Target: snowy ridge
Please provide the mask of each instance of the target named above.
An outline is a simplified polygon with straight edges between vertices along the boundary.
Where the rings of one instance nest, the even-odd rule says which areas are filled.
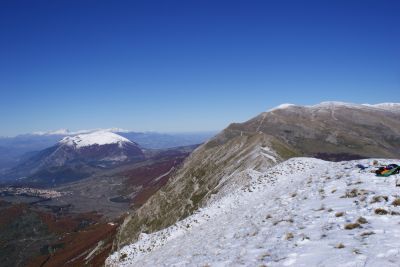
[[[296,106],[296,105],[288,103],[283,103],[285,104],[282,104],[267,111],[270,112],[276,110],[282,109],[286,109],[290,107]]]
[[[400,112],[400,103],[382,103],[380,104],[376,104],[372,105],[368,104],[363,104],[366,106],[387,110]]]
[[[80,148],[95,145],[118,144],[121,148],[124,143],[132,143],[131,141],[121,136],[111,132],[107,131],[98,131],[86,134],[82,134],[74,136],[68,136],[62,139],[59,143],[62,144],[77,147],[75,148]]]
[[[305,106],[290,104],[282,104],[276,107],[269,110],[267,111],[269,112],[277,110],[286,109],[294,107],[301,107],[313,109],[317,109],[326,108],[330,109],[338,107],[344,107],[362,109],[372,109],[370,108],[384,110],[394,112],[400,112],[400,103],[391,103],[369,104],[360,104],[350,103],[335,101],[326,101],[315,105],[311,105]]]
[[[363,108],[363,105],[351,103],[336,101],[326,101],[315,105],[309,106],[306,107],[313,108],[329,108],[341,106],[352,108]]]
[[[400,200],[395,182],[400,175],[383,178],[370,173],[371,167],[362,171],[354,165],[360,163],[368,166],[370,160],[354,161],[335,163],[309,158],[295,158],[280,164],[263,173],[248,170],[247,174],[251,176],[249,183],[234,190],[220,198],[216,197],[204,208],[187,218],[164,230],[151,234],[142,234],[138,242],[124,247],[110,256],[106,262],[106,266],[258,266],[263,264],[269,266],[400,266],[400,229],[398,225],[400,221]],[[379,163],[395,163],[399,164],[399,160],[380,160]]]

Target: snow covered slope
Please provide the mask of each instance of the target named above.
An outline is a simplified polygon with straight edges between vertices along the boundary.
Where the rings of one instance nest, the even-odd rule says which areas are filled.
[[[395,187],[395,181],[400,175],[383,178],[370,173],[371,167],[363,172],[355,164],[368,164],[370,160],[351,161],[335,163],[309,158],[292,158],[262,173],[247,169],[243,174],[252,177],[247,184],[230,188],[231,192],[215,195],[206,206],[187,218],[164,230],[150,234],[142,234],[136,243],[126,246],[113,254],[107,259],[106,266],[261,266],[362,266],[400,266],[400,210],[399,187]],[[379,160],[380,163],[400,163],[399,160]]]
[[[77,135],[75,136],[68,136],[62,139],[59,143],[64,144],[78,148],[95,145],[118,144],[121,148],[125,142],[131,144],[133,143],[129,140],[119,135],[108,131],[98,131],[90,133]]]
[[[371,108],[389,111],[394,112],[399,112],[400,110],[400,103],[390,103],[368,104],[359,104],[343,102],[335,101],[326,101],[315,105],[305,106],[298,105],[292,104],[282,104],[267,111],[269,112],[283,109],[294,108],[300,108],[298,107],[313,109],[333,109],[343,107],[345,107],[353,109],[371,109]]]
[[[394,112],[400,112],[400,103],[380,103],[382,104],[378,104],[370,105],[366,104],[366,106],[368,106],[381,109],[388,110]]]

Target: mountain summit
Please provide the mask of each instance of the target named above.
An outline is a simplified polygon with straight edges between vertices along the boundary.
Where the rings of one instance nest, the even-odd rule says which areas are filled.
[[[133,144],[133,142],[117,134],[107,131],[97,131],[91,133],[85,134],[81,134],[74,136],[68,136],[63,139],[58,143],[63,144],[77,148],[87,147],[95,145],[101,146],[102,145],[118,144],[121,149],[125,144]]]

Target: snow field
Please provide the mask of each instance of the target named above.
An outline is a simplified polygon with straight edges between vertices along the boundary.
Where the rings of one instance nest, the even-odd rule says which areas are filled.
[[[204,207],[191,216],[164,230],[151,234],[142,234],[138,242],[124,247],[110,256],[106,262],[107,266],[300,266],[400,266],[400,207],[393,204],[399,197],[400,188],[395,186],[396,176],[378,177],[369,172],[372,168],[362,171],[354,166],[359,163],[367,165],[371,160],[354,161],[335,163],[309,158],[295,158],[279,164],[263,173],[252,170],[245,171],[252,178],[248,184],[232,190],[229,195],[224,192],[223,197],[216,196]],[[399,161],[379,160],[380,163],[399,163]]]
[[[131,141],[117,134],[107,131],[97,131],[91,133],[85,134],[81,134],[74,136],[68,136],[64,138],[59,143],[64,144],[78,148],[80,148],[95,145],[117,144],[121,147],[125,143],[132,143]]]

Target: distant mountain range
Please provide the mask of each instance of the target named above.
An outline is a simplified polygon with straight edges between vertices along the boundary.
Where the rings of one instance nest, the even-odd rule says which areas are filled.
[[[100,131],[115,133],[136,143],[143,149],[164,149],[199,144],[204,142],[216,134],[213,132],[183,133],[170,133],[170,134],[151,132],[132,132],[117,128],[112,128],[110,129],[82,130],[82,131],[71,132],[65,129],[47,132],[40,132],[20,135],[13,137],[0,137],[0,175],[6,168],[14,167],[40,151],[55,145],[62,139],[68,136],[75,136],[81,134],[85,134]]]

